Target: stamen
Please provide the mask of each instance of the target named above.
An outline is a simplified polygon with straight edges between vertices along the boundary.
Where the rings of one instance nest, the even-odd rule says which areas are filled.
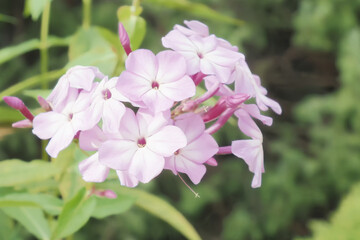
[[[105,100],[110,99],[112,95],[110,90],[108,89],[106,89],[102,91],[103,97]]]
[[[177,174],[182,181],[190,190],[195,196],[195,198],[200,198],[200,195],[191,188],[185,181],[181,176],[179,173]]]
[[[140,138],[142,139],[138,139],[137,144],[138,147],[141,148],[145,147],[146,146],[146,142],[145,138]]]
[[[153,82],[152,83],[152,88],[156,90],[160,89],[159,88],[159,83],[155,81]]]

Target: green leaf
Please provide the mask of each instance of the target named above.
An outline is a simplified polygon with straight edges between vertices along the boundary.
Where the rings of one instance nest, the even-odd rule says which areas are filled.
[[[244,24],[244,21],[224,15],[210,8],[203,4],[199,3],[192,2],[187,0],[145,0],[145,2],[160,5],[158,6],[184,11],[188,13],[192,14],[197,17],[201,17],[209,19],[209,20],[218,21],[230,24],[241,26]]]
[[[112,46],[100,33],[95,27],[91,27],[87,29],[80,28],[75,35],[71,38],[69,48],[69,58],[70,62],[65,66],[68,68],[77,65],[97,66],[104,74],[109,75],[113,73],[117,63],[118,59],[117,55]]]
[[[61,70],[56,70],[49,72],[46,73],[42,75],[37,75],[24,80],[6,89],[0,93],[0,102],[3,101],[3,97],[13,95],[23,90],[34,86],[41,83],[44,79],[47,82],[58,78],[65,73],[66,69],[59,69]]]
[[[23,54],[39,48],[40,42],[38,39],[31,39],[17,45],[9,47],[3,48],[0,51],[0,65],[5,62],[11,59]]]
[[[12,108],[8,107],[1,107],[0,105],[0,113],[1,111],[0,118],[0,123],[11,123],[25,119],[25,117],[18,111]]]
[[[59,170],[55,168],[54,164],[40,160],[34,160],[30,162],[26,162],[16,159],[8,160],[0,161],[0,187],[15,186],[26,183],[33,182],[43,181],[57,174]]]
[[[36,206],[41,208],[46,212],[49,214],[53,215],[57,215],[61,212],[63,204],[62,200],[59,199],[51,195],[45,194],[40,194],[18,193],[13,193],[15,194],[10,194],[0,198],[0,207],[2,206],[2,202],[6,204],[6,201],[11,202],[15,204],[21,205],[21,203],[25,204],[29,204],[31,206]]]
[[[24,90],[23,93],[25,95],[33,98],[37,100],[38,96],[40,96],[46,99],[49,95],[52,90],[48,89],[42,90],[44,89],[34,89],[30,90]]]
[[[9,217],[1,211],[0,212],[0,239],[12,239],[11,237],[13,234],[14,230],[14,226],[13,222],[10,217]]]
[[[93,196],[96,200],[96,206],[93,213],[92,214],[93,217],[101,219],[111,215],[114,215],[122,213],[126,211],[131,208],[135,201],[136,200],[132,197],[124,195],[119,195],[114,199],[110,199],[105,197]]]
[[[129,36],[132,49],[133,50],[135,50],[139,48],[145,36],[146,30],[146,23],[145,21],[142,17],[138,16],[142,13],[142,8],[139,6],[134,7],[132,6],[123,6],[119,8],[117,13],[118,19],[124,26]]]
[[[9,207],[40,207],[37,204],[31,201],[26,201],[14,199],[15,200],[8,200],[4,198],[0,198],[0,208]]]
[[[52,239],[59,239],[68,236],[72,234],[81,228],[89,219],[95,207],[96,203],[95,198],[89,198],[86,193],[86,188],[82,188],[69,202],[65,203],[63,210],[60,215],[58,220],[57,225],[52,236]]]
[[[160,198],[156,196],[137,189],[131,189],[120,186],[118,182],[107,182],[96,185],[103,189],[110,189],[118,194],[125,195],[136,198],[135,205],[166,222],[173,227],[178,231],[183,234],[186,238],[194,240],[201,239],[200,237],[194,228],[186,219],[182,214],[171,205],[167,202]]]
[[[7,208],[2,208],[5,214],[21,223],[27,230],[35,236],[40,239],[50,239],[50,228],[48,222],[47,222],[41,209],[32,207],[9,207]]]
[[[10,16],[2,14],[0,14],[0,22],[5,22],[13,24],[16,24],[17,20],[15,17]]]
[[[26,0],[25,4],[24,15],[27,16],[31,16],[34,21],[38,20],[44,9],[47,3],[53,1],[51,0]]]

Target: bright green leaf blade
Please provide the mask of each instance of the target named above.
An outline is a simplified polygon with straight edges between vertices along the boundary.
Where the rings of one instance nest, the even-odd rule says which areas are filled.
[[[13,24],[16,24],[17,20],[15,17],[10,16],[2,14],[0,14],[0,22],[5,22]]]
[[[52,164],[41,160],[34,160],[30,162],[26,162],[16,159],[8,160],[0,161],[0,187],[15,186],[26,183],[42,181],[52,177],[60,171]]]
[[[244,24],[244,21],[224,15],[214,10],[203,4],[199,3],[191,2],[187,0],[145,0],[145,2],[146,2],[159,5],[163,7],[184,11],[193,15],[197,17],[201,17],[206,18],[210,20],[222,22],[226,23],[240,26]]]
[[[47,3],[53,1],[51,0],[26,0],[25,4],[24,15],[27,16],[31,16],[34,21],[38,20],[44,9]]]
[[[20,223],[31,233],[35,236],[40,239],[50,239],[50,228],[48,222],[47,222],[41,209],[32,207],[9,207],[7,208],[2,208],[3,211],[10,217],[16,220]]]
[[[145,20],[141,17],[139,16],[142,11],[142,7],[136,7],[135,9],[131,6],[123,6],[119,8],[117,13],[118,19],[124,26],[129,36],[132,49],[133,50],[135,50],[139,48],[145,36],[146,30],[146,24]]]
[[[12,200],[9,200],[4,198],[0,198],[0,208],[9,207],[40,207],[37,204],[31,201],[26,201],[16,199]]]
[[[57,215],[61,212],[63,204],[62,200],[59,199],[51,195],[45,194],[39,194],[19,193],[15,193],[13,194],[9,194],[1,198],[0,199],[0,208],[3,200],[4,202],[9,201],[13,201],[11,202],[15,203],[19,202],[19,206],[21,202],[26,203],[24,204],[29,203],[33,205],[31,206],[36,206],[41,208],[48,213],[52,215]]]
[[[125,195],[119,195],[114,199],[110,199],[105,197],[101,197],[95,196],[94,197],[96,200],[96,206],[93,213],[92,212],[92,216],[99,219],[104,218],[108,216],[119,214],[124,212],[131,208],[135,201],[134,197],[130,197]]]
[[[3,48],[0,51],[0,65],[5,62],[11,59],[28,52],[39,48],[40,42],[38,39],[32,39],[27,41],[26,41],[15,46],[14,46]]]
[[[108,183],[104,183],[98,184],[99,188],[106,189],[110,189],[118,194],[127,195],[136,198],[135,205],[143,209],[156,217],[161,219],[166,222],[173,227],[187,238],[192,240],[196,240],[201,239],[200,237],[194,228],[186,219],[182,214],[171,205],[157,196],[148,193],[141,190],[133,189],[122,187],[117,183],[106,182]]]
[[[59,69],[61,70],[56,70],[49,72],[46,73],[42,75],[37,75],[24,80],[24,81],[18,83],[6,89],[0,93],[0,102],[3,101],[3,97],[6,96],[10,96],[15,94],[23,90],[37,85],[41,83],[43,79],[47,82],[58,78],[65,73],[66,69]]]
[[[25,119],[25,117],[18,111],[12,108],[8,107],[0,107],[0,123],[11,123]]]
[[[59,217],[58,222],[53,234],[52,239],[59,239],[68,236],[72,234],[81,228],[89,219],[94,209],[97,201],[93,198],[88,198],[85,187],[83,188],[69,201],[65,204],[62,212]]]
[[[113,73],[117,63],[118,59],[116,52],[113,48],[111,44],[103,37],[95,27],[93,27],[86,29],[80,28],[70,41],[69,50],[69,58],[70,62],[65,66],[68,68],[77,65],[97,66],[104,74],[109,75]]]

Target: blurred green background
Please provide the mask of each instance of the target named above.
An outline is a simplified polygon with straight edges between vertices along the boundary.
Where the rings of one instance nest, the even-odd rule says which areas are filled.
[[[279,102],[283,108],[283,115],[274,117],[274,126],[268,127],[260,126],[264,134],[265,166],[266,172],[263,176],[263,183],[261,189],[252,189],[250,185],[252,176],[243,160],[232,157],[218,158],[219,166],[210,168],[200,184],[193,189],[202,197],[196,199],[181,181],[169,172],[165,172],[153,181],[140,187],[161,196],[180,210],[199,232],[203,239],[255,240],[262,239],[360,239],[360,184],[360,129],[360,1],[334,0],[275,0],[271,1],[219,0],[198,0],[192,2],[205,4],[224,15],[244,20],[244,24],[239,26],[212,19],[193,10],[171,6],[171,2],[182,2],[178,0],[168,0],[164,7],[161,0],[145,0],[141,3],[144,9],[142,16],[147,21],[147,32],[142,47],[158,52],[163,49],[160,40],[176,24],[182,24],[183,20],[201,20],[210,27],[210,32],[228,40],[245,54],[250,67],[254,73],[260,76],[271,97]],[[133,208],[125,214],[103,220],[91,220],[73,239],[184,239],[181,235],[165,223],[137,209]],[[13,17],[0,20],[0,49],[39,36],[40,22],[23,17],[24,1],[16,0],[2,0],[0,4],[0,14]],[[32,135],[30,130],[11,130],[5,109],[0,108],[0,160],[15,158],[30,160],[40,157],[40,141]],[[80,0],[53,0],[51,9],[50,34],[59,37],[70,36],[80,27],[82,16],[82,5]],[[39,73],[39,51],[32,51],[0,65],[0,91],[27,78]],[[117,32],[117,19],[116,12],[119,6],[132,3],[130,1],[110,0],[93,0],[92,24],[107,28],[113,32]],[[49,49],[49,70],[62,68],[68,61],[68,47],[58,47]],[[222,145],[228,144],[242,135],[230,126],[216,136]],[[24,239],[28,237],[20,225],[17,230]],[[28,105],[36,107],[36,102],[27,98]],[[5,228],[8,223],[0,223],[0,228]]]

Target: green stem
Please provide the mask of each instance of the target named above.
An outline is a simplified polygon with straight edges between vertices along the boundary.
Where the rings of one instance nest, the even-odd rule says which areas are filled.
[[[132,6],[136,8],[140,6],[140,4],[141,0],[133,0],[132,2]]]
[[[92,0],[83,0],[83,18],[82,27],[86,29],[88,29],[90,27],[91,23],[91,10]]]

